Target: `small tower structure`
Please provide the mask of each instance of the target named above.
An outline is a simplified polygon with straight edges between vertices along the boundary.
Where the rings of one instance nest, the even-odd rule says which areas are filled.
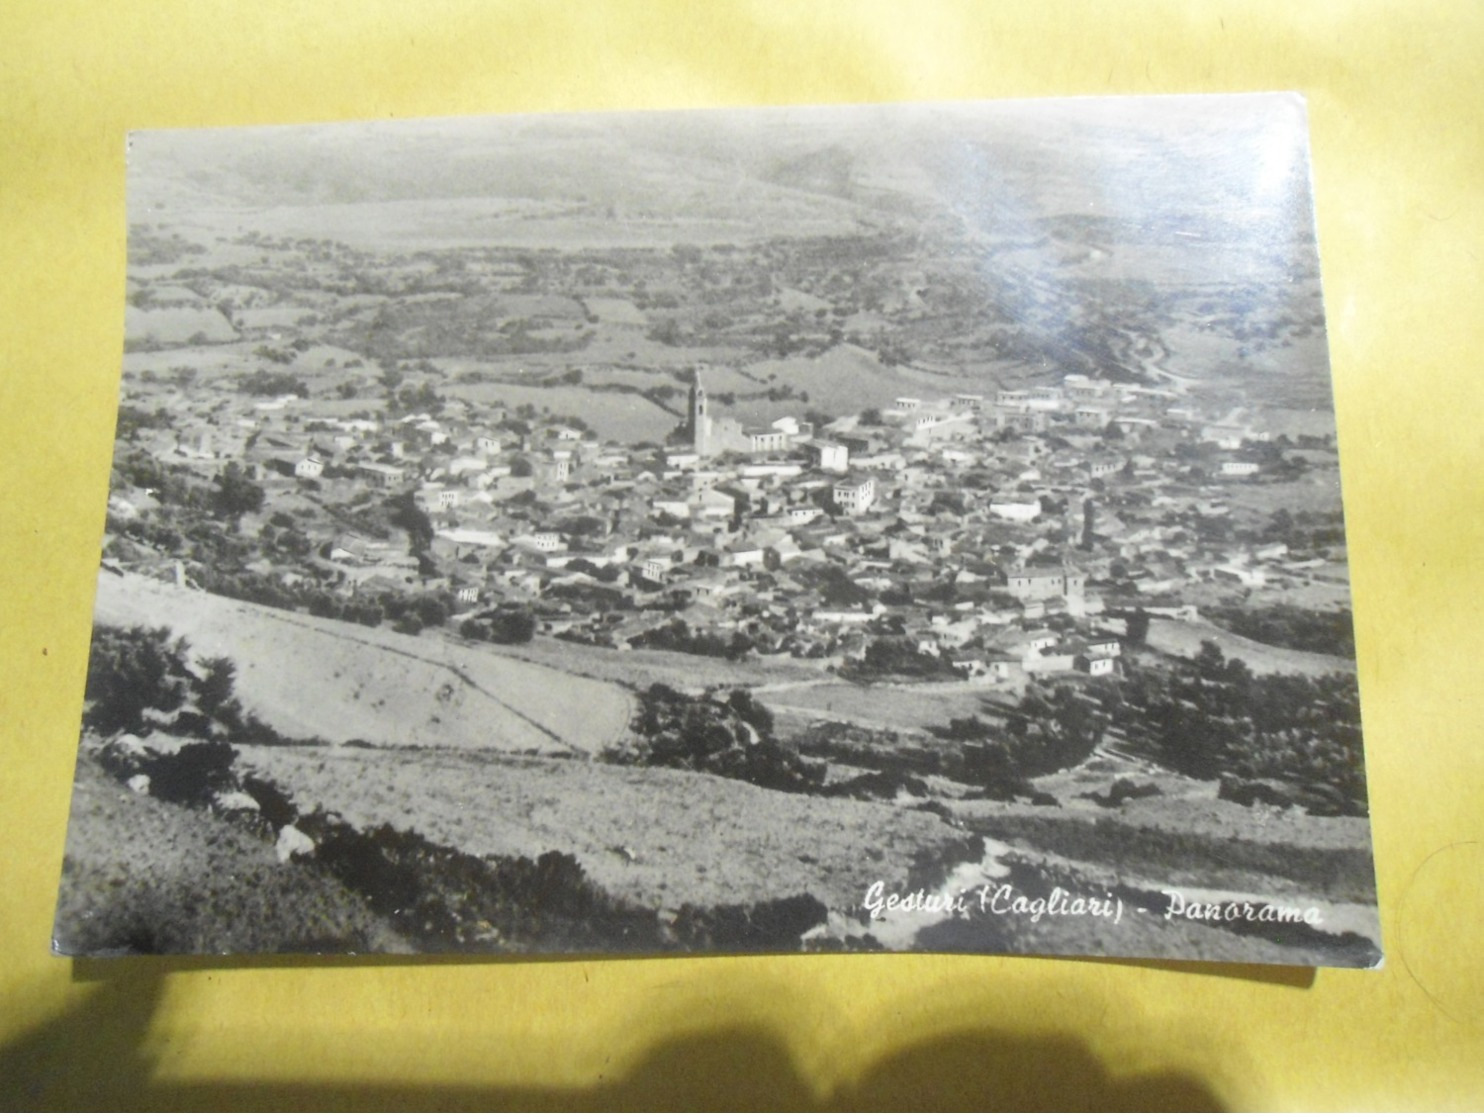
[[[708,403],[700,365],[693,372],[693,380],[689,395],[689,420],[694,452],[702,458],[710,457],[713,451],[712,442],[712,420],[709,413]]]

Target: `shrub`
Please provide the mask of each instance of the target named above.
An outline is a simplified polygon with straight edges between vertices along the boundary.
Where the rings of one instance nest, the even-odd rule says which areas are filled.
[[[910,640],[897,637],[882,637],[871,641],[861,662],[847,664],[841,671],[842,677],[869,680],[893,676],[916,678],[958,678],[962,675],[941,657],[921,652]]]
[[[499,644],[519,644],[531,642],[536,630],[536,619],[528,609],[502,607],[490,613],[464,621],[460,627],[460,634],[469,639],[486,641]]]
[[[734,689],[725,699],[713,696],[690,697],[659,683],[640,695],[640,707],[632,727],[640,739],[632,748],[609,752],[607,760],[677,768],[731,777],[775,790],[810,793],[823,789],[826,764],[804,760],[797,750],[777,740],[772,733],[772,714],[747,692]]]
[[[825,922],[829,911],[822,902],[807,893],[751,905],[724,905],[708,909],[686,904],[677,911],[673,926],[678,943],[687,949],[709,951],[781,951],[798,949],[802,935]]]
[[[169,629],[138,626],[126,629],[96,624],[93,634],[85,695],[88,704],[82,721],[85,727],[106,736],[121,731],[138,734],[146,732],[145,710],[169,712],[179,710],[197,687],[197,679],[187,662],[189,646],[183,637],[171,642]]]

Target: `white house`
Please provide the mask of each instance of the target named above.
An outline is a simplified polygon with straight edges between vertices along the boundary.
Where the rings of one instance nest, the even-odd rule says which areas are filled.
[[[849,452],[847,447],[841,444],[830,442],[815,442],[811,448],[812,452],[816,457],[818,468],[825,471],[840,473],[846,472],[848,468]]]
[[[465,474],[482,472],[488,468],[488,462],[483,458],[471,456],[462,456],[452,459],[447,468],[447,474],[451,477],[459,477]]]
[[[1056,567],[1031,567],[1010,572],[1007,576],[1006,590],[1011,595],[1022,600],[1042,600],[1059,596],[1069,597],[1081,593],[1085,586],[1086,576],[1082,572]]]
[[[1042,508],[1039,499],[1031,502],[991,502],[988,509],[990,514],[1005,520],[1015,522],[1029,522],[1041,514]]]
[[[740,567],[762,565],[764,557],[764,548],[760,543],[750,542],[738,542],[728,546],[725,550],[725,563],[729,566]]]
[[[677,519],[688,519],[691,511],[689,503],[681,500],[665,500],[655,499],[651,505],[652,511],[658,515],[667,515]]]
[[[668,557],[660,556],[652,556],[645,559],[641,568],[642,576],[647,580],[653,582],[662,582],[672,566],[672,562]]]
[[[1093,676],[1110,675],[1115,669],[1116,661],[1113,656],[1095,654],[1090,651],[1083,655],[1076,657],[1075,664],[1076,669]]]
[[[788,508],[783,516],[789,524],[797,526],[807,525],[820,517],[822,511],[816,507],[805,505]]]
[[[385,465],[377,463],[365,463],[360,468],[362,476],[373,487],[387,489],[397,487],[405,483],[406,479],[406,471],[403,467]]]
[[[834,502],[847,514],[854,515],[867,511],[875,501],[875,478],[865,478],[852,482],[840,482],[834,486],[832,494]]]

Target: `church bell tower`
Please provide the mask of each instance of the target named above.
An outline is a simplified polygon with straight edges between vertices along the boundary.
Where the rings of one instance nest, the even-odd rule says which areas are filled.
[[[710,456],[711,419],[708,412],[706,392],[702,379],[701,369],[698,365],[693,374],[693,381],[689,396],[689,418],[694,451],[702,457]]]

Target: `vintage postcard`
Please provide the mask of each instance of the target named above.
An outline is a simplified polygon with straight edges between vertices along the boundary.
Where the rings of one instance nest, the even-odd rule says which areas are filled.
[[[1381,961],[1332,395],[1302,100],[1281,94],[496,118],[142,133],[129,138],[127,311],[118,425],[55,947],[60,953],[974,951],[1370,967]]]

